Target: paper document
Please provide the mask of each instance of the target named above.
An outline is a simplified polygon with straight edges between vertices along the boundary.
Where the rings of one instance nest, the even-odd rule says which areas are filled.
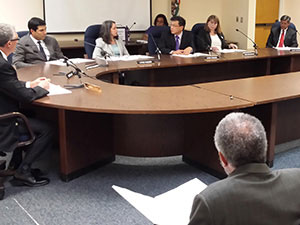
[[[244,52],[247,50],[239,49],[224,49],[220,50],[220,53],[229,53],[240,52]]]
[[[154,224],[163,225],[184,225],[188,224],[193,201],[195,196],[207,187],[203,182],[196,178],[181,185],[176,188],[155,197],[151,197],[138,193],[129,190],[125,188],[119,187],[114,185],[111,187],[138,210]]]
[[[147,59],[151,59],[155,58],[153,56],[139,55],[126,55],[122,56],[119,57],[117,56],[112,56],[107,58],[108,61],[129,61],[140,60]]]
[[[300,48],[296,47],[276,47],[275,49],[279,50],[288,51],[295,50],[299,50],[300,52]]]
[[[92,59],[76,58],[72,58],[74,59],[69,59],[69,61],[73,62],[75,64],[83,63],[87,62],[91,62],[95,61]],[[58,59],[60,60],[47,61],[46,64],[56,65],[60,66],[64,66],[67,64],[64,61],[64,59]]]
[[[196,57],[207,56],[210,54],[200,53],[196,53],[187,55],[177,54],[172,54],[172,56],[174,56],[186,58],[191,58]]]
[[[71,91],[64,88],[59,85],[56,85],[52,83],[50,83],[50,87],[48,91],[49,91],[48,96],[57,95],[65,94],[69,94],[72,93]]]

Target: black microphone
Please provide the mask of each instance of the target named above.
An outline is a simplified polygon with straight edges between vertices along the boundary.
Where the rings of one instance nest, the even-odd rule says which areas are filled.
[[[255,50],[255,55],[258,55],[257,49],[258,47],[256,43],[247,35],[238,29],[235,30],[243,35],[253,43],[253,46]]]
[[[152,34],[153,33],[149,33],[149,35],[151,38],[156,48],[155,52],[157,55],[158,60],[162,59],[161,58],[161,56],[160,56],[162,53],[157,44]]]
[[[110,54],[101,47],[94,44],[90,43],[86,41],[84,41],[85,44],[95,47],[99,48],[101,51],[100,52],[101,56],[105,58],[105,59],[110,58]],[[74,39],[75,43],[76,42],[80,41],[78,39]]]
[[[128,28],[128,29],[130,32],[132,28],[136,23],[137,22],[132,22],[134,23]]]
[[[72,71],[66,74],[66,76],[69,80],[72,76],[76,75],[80,78],[81,78],[81,74],[85,75],[85,76],[89,77],[86,73],[81,70],[76,64],[71,61],[68,57],[64,56],[63,55],[64,63],[66,63],[67,67],[69,67],[69,66],[73,68],[74,70],[75,68],[75,72]]]

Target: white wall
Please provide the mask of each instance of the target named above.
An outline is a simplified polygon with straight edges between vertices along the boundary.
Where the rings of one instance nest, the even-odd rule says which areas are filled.
[[[27,23],[31,17],[38,17],[43,18],[43,0],[8,0],[10,1],[4,0],[0,0],[0,5],[2,6],[0,9],[0,21],[3,23],[7,23],[15,26],[17,31],[26,30],[28,30],[27,25]],[[9,5],[8,8],[4,6]]]
[[[280,5],[279,16],[278,18],[285,14],[290,16],[292,20],[292,21],[296,26],[299,31],[300,25],[300,12],[299,14],[300,1],[298,0],[280,0]],[[299,35],[298,37],[298,43],[299,41]]]

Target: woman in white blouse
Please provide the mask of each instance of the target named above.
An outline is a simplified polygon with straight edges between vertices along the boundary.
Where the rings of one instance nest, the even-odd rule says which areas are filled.
[[[218,52],[222,49],[227,48],[232,48],[236,49],[238,47],[234,44],[230,44],[228,45],[225,40],[224,36],[221,30],[220,22],[218,17],[214,15],[210,15],[212,16],[209,16],[205,25],[203,29],[200,30],[197,39],[197,51],[209,51]]]
[[[117,27],[115,22],[111,20],[106,20],[108,21],[104,21],[101,27],[100,36],[96,41],[96,46],[93,52],[93,58],[103,58],[107,52],[109,56],[118,56],[129,55],[129,54],[123,42],[123,41],[118,39],[118,34]]]

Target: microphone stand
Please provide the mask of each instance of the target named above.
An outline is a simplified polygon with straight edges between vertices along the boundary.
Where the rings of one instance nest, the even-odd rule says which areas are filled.
[[[71,67],[76,71],[72,71],[66,74],[66,76],[69,80],[72,76],[77,75],[79,79],[80,77],[81,79],[81,74],[85,75],[85,76],[89,77],[86,73],[81,70],[78,66],[71,61],[66,56],[62,57],[64,58],[64,64],[65,62],[67,67]]]
[[[149,34],[154,44],[156,49],[155,52],[157,54],[157,58],[159,62],[161,60],[161,56],[162,52],[161,51],[157,45],[155,40],[152,34],[150,32]]]
[[[255,56],[259,55],[258,54],[258,49],[257,51],[258,47],[257,44],[249,37],[244,33],[238,29],[236,29],[236,31],[241,33],[243,35],[253,43],[254,53]]]

